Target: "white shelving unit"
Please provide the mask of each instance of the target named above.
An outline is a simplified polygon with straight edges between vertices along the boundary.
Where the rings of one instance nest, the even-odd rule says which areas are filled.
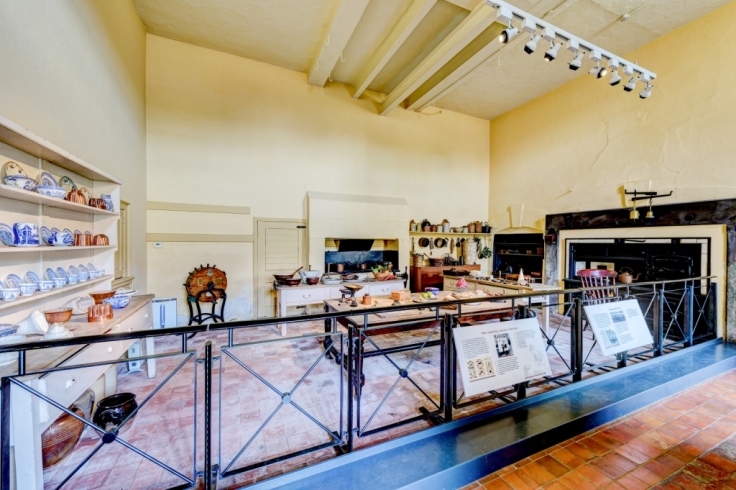
[[[43,278],[46,267],[56,270],[59,266],[67,270],[70,266],[91,263],[98,269],[105,269],[106,275],[100,278],[43,292],[38,291],[32,295],[7,302],[0,300],[0,323],[14,323],[24,318],[34,309],[43,310],[60,306],[77,296],[96,290],[110,289],[114,268],[114,255],[117,248],[117,223],[119,219],[120,197],[120,181],[112,176],[9,120],[0,116],[0,222],[10,225],[17,222],[31,222],[52,228],[88,231],[95,235],[104,234],[109,237],[110,245],[79,247],[55,247],[49,246],[27,247],[11,247],[0,245],[0,280],[4,281],[11,272],[22,277],[30,270]],[[21,165],[29,177],[36,178],[42,171],[50,172],[58,181],[63,175],[71,178],[78,187],[86,187],[93,197],[99,198],[101,194],[111,194],[115,210],[109,211],[42,195],[3,184],[4,174],[1,169],[7,161],[15,161]]]

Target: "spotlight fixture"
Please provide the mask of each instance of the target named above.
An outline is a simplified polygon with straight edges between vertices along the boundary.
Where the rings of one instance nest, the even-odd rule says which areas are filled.
[[[597,62],[595,67],[594,67],[589,70],[589,74],[595,76],[599,79],[605,76],[607,72],[607,68],[605,67],[601,67],[599,62]]]
[[[518,35],[519,31],[518,29],[509,24],[509,26],[507,29],[503,30],[499,37],[499,41],[503,44],[507,43],[517,35]]]
[[[609,83],[611,86],[615,86],[619,84],[621,84],[620,83],[622,79],[618,72],[618,70],[617,69],[612,71],[611,76]]]
[[[525,44],[524,50],[527,54],[531,54],[534,53],[537,47],[538,42],[543,38],[539,35],[535,35],[530,41]]]
[[[646,88],[639,93],[640,98],[642,99],[646,99],[650,97],[652,92],[653,87],[650,83],[646,83]]]
[[[578,51],[580,52],[577,52],[574,58],[569,64],[569,69],[572,70],[577,71],[582,65],[582,61],[584,57],[585,53],[582,51]]]
[[[634,90],[638,81],[638,78],[634,76],[631,76],[628,83],[623,87],[626,92],[630,92]]]
[[[546,51],[544,57],[545,61],[546,61],[550,62],[555,60],[557,56],[557,54],[559,50],[562,45],[562,43],[558,43],[556,44],[552,41],[552,45],[549,50]]]

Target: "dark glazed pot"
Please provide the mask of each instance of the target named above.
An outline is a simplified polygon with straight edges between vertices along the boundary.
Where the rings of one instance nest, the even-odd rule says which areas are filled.
[[[115,430],[138,406],[135,400],[136,395],[132,393],[119,393],[103,399],[99,402],[96,409],[92,420],[94,424],[107,432]],[[129,421],[123,428],[121,433],[126,431],[131,426]]]

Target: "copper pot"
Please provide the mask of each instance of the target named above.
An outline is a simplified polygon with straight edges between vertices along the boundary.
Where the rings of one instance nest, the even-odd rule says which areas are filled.
[[[75,233],[74,238],[74,246],[85,246],[86,244],[86,235],[82,233]]]
[[[99,246],[104,246],[109,245],[109,239],[106,235],[102,234],[98,234],[100,235],[95,235],[92,239],[92,245]]]
[[[97,198],[90,198],[89,201],[89,206],[94,207],[96,207],[100,209],[106,209],[106,205],[103,199]]]
[[[74,202],[79,204],[86,205],[87,204],[86,199],[84,195],[81,191],[75,189],[70,191],[69,192],[65,199],[71,202]]]
[[[91,296],[95,302],[96,305],[101,305],[103,304],[103,300],[111,297],[115,295],[115,291],[103,291],[101,292],[93,292],[89,293],[89,296]]]

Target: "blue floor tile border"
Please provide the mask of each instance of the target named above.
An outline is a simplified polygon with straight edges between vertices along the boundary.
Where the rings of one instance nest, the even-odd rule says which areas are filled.
[[[610,372],[511,404],[363,449],[248,486],[257,490],[280,488],[294,490],[322,488],[335,485],[343,490],[382,489],[455,489],[530,455],[613,420],[726,371],[736,367],[736,346],[717,339]]]

